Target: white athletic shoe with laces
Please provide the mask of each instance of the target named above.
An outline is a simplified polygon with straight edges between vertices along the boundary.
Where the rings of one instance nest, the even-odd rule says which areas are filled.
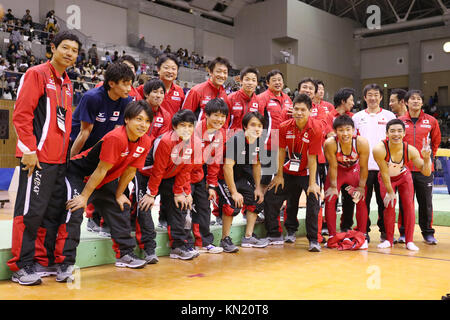
[[[406,245],[406,247],[408,250],[415,251],[419,251],[419,248],[412,242],[408,242]]]
[[[382,249],[389,248],[391,247],[391,243],[387,240],[384,241],[377,245],[377,249],[378,248]]]

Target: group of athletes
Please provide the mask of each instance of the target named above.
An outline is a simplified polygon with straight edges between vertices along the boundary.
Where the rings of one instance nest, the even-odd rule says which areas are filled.
[[[371,222],[368,216],[373,189],[376,195],[381,242],[377,248],[390,248],[397,242],[405,243],[408,250],[418,250],[413,241],[415,219],[414,191],[419,204],[419,224],[425,241],[429,244],[437,244],[432,227],[432,159],[440,142],[440,130],[436,119],[422,112],[423,96],[419,90],[394,90],[390,97],[390,107],[396,113],[380,108],[383,92],[377,84],[367,85],[362,92],[368,108],[352,115],[355,91],[344,87],[334,94],[334,105],[323,100],[324,83],[307,77],[298,84],[299,94],[292,100],[285,94],[283,74],[278,70],[271,70],[264,78],[269,89],[258,95],[254,94],[260,76],[257,68],[244,67],[240,74],[241,89],[227,96],[223,86],[231,66],[226,58],[218,57],[208,64],[209,79],[193,87],[186,95],[175,83],[179,66],[178,58],[170,54],[161,55],[156,62],[159,76],[136,88],[132,86],[138,65],[132,57],[126,55],[106,69],[104,82],[84,95],[72,116],[72,86],[65,70],[74,63],[81,46],[77,37],[69,32],[59,32],[52,42],[52,60],[29,69],[21,79],[12,120],[18,136],[16,155],[20,160],[19,186],[14,211],[12,246],[12,258],[8,261],[13,281],[23,285],[41,284],[41,277],[55,275],[58,282],[72,281],[84,212],[89,217],[88,230],[100,232],[105,225],[109,228],[118,267],[140,268],[157,262],[155,228],[151,213],[158,194],[160,199],[159,219],[167,223],[171,258],[191,260],[203,253],[233,253],[239,250],[230,237],[232,218],[242,212],[246,219],[245,233],[240,246],[258,248],[295,242],[299,224],[297,216],[301,193],[306,193],[306,233],[310,252],[321,252],[321,243],[331,248],[368,249]],[[219,246],[213,245],[214,237],[210,230],[211,212],[222,221],[222,235]],[[336,214],[339,192],[342,196],[342,214],[340,228],[345,234],[343,241],[337,241]],[[262,213],[267,234],[266,238],[258,238],[254,232],[255,222]],[[400,238],[394,240],[396,190],[400,200],[399,228]],[[356,206],[356,226],[352,231],[354,206]],[[322,235],[328,231],[328,242]],[[142,254],[136,255],[137,245]]]

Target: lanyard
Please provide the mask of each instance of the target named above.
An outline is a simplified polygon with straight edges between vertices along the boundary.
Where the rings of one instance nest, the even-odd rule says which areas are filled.
[[[295,133],[297,132],[294,132],[294,137],[293,141],[292,142],[292,151],[289,152],[288,153],[289,158],[290,160],[292,159],[290,155],[291,152],[292,152],[293,156],[294,156],[295,160],[298,160],[296,156],[295,155],[295,151],[294,147],[296,138],[295,138],[297,135]],[[303,138],[302,140],[302,144],[300,150],[299,154],[300,153],[301,153],[303,149],[304,143]],[[295,128],[296,131],[298,131],[297,125]]]
[[[56,89],[55,95],[56,97],[57,107],[61,107],[60,106],[64,108],[64,110],[67,110],[67,96],[65,95],[63,94],[63,81],[61,84],[61,100],[64,100],[62,99],[63,95],[64,95],[64,99],[65,101],[62,106],[60,105],[57,91]],[[55,90],[56,88],[56,82],[54,78],[52,73],[50,73],[50,76],[53,81],[55,84]]]

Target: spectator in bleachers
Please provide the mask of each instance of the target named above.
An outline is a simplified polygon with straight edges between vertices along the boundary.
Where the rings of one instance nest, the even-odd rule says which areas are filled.
[[[5,13],[4,21],[14,21],[15,19],[14,15],[12,13],[12,9],[8,9],[6,15]]]
[[[26,12],[22,19],[22,23],[25,27],[26,24],[29,24],[31,28],[33,25],[32,16],[30,14],[30,10],[28,9],[26,9]]]
[[[45,28],[44,30],[51,33],[57,33],[59,29],[59,27],[57,23],[57,20],[55,16],[55,12],[56,11],[52,10],[47,13],[45,23]]]
[[[7,54],[6,52],[6,57],[7,59],[10,63],[15,62],[16,59],[17,49],[14,43],[10,43],[8,47]]]
[[[107,52],[106,50],[105,54],[105,58],[106,64],[111,63],[113,63],[112,59],[108,50]]]
[[[93,65],[97,66],[98,64],[99,59],[98,58],[98,54],[96,44],[92,44],[91,48],[88,51],[88,59],[90,59]]]
[[[118,52],[119,51],[114,51],[114,54],[112,58],[111,59],[114,64],[119,58],[118,53]]]
[[[163,53],[167,53],[165,54],[170,53],[171,53],[171,47],[172,46],[168,45],[167,46]]]
[[[13,30],[11,32],[10,37],[10,41],[16,46],[22,41],[22,37],[18,27],[16,25]]]
[[[2,58],[0,61],[0,76],[3,76],[5,71],[7,68],[6,62],[5,59]]]

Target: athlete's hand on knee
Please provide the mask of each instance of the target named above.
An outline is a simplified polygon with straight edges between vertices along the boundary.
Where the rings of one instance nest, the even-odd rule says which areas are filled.
[[[83,209],[86,208],[87,204],[88,198],[83,196],[82,194],[81,194],[66,202],[66,208],[67,210],[71,210],[73,212],[79,209]]]
[[[331,186],[325,191],[324,196],[326,200],[328,197],[328,202],[330,202],[334,196],[338,197],[338,191],[336,187],[331,187]]]
[[[212,201],[217,202],[217,195],[216,191],[212,189],[208,189],[208,191],[209,195],[208,200],[214,200]]]
[[[21,170],[27,171],[28,169],[28,177],[30,177],[33,173],[36,166],[39,170],[43,169],[41,167],[36,153],[31,153],[29,154],[23,154],[21,161],[21,162],[24,166],[25,167]]]
[[[155,201],[155,197],[148,195],[150,194],[145,194],[143,198],[139,201],[139,208],[144,211],[148,211],[153,205]]]
[[[307,195],[308,197],[310,193],[313,193],[318,201],[320,197],[320,187],[316,184],[318,183],[314,183],[314,184],[309,185],[307,191]]]
[[[263,191],[259,188],[256,188],[254,192],[255,198],[255,199],[259,205],[260,204],[264,201],[264,195]]]
[[[191,194],[187,195],[186,194],[186,198],[187,208],[191,210],[192,210],[193,198]]]
[[[386,193],[386,194],[383,201],[384,203],[385,208],[389,207],[390,206],[394,207],[394,203],[396,198],[395,193]]]
[[[185,210],[187,206],[187,200],[185,195],[184,194],[180,194],[178,195],[174,195],[174,200],[176,207],[182,209],[180,210]]]
[[[234,201],[236,205],[236,207],[241,208],[242,208],[244,203],[244,199],[242,195],[238,192],[234,192],[236,193],[232,194],[232,198]]]
[[[124,211],[124,205],[127,204],[131,207],[131,202],[128,197],[127,197],[123,194],[120,195],[120,196],[116,198],[116,202],[118,203],[121,210],[122,211]]]
[[[358,201],[361,201],[365,199],[365,187],[361,187],[359,186],[355,189],[358,194]]]
[[[279,186],[281,186],[281,190],[284,189],[284,177],[282,176],[276,175],[273,180],[269,183],[268,190],[270,190],[275,187],[275,193],[277,193],[277,190]]]

